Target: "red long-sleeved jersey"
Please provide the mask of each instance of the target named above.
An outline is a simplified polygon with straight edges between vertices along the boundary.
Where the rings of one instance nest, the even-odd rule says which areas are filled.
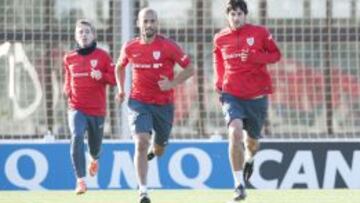
[[[68,103],[69,107],[83,112],[89,115],[100,116],[104,116],[106,113],[106,84],[115,85],[116,83],[114,72],[114,65],[110,56],[102,49],[96,48],[94,51],[87,55],[81,55],[75,51],[73,51],[65,55],[63,63],[65,71],[64,93],[68,96]],[[100,80],[96,80],[91,77],[90,74],[93,69],[98,70],[102,72],[102,76]]]
[[[215,85],[217,90],[222,91],[243,99],[251,99],[261,95],[264,95],[272,93],[272,89],[271,78],[266,68],[266,64],[270,63],[274,63],[280,60],[281,54],[270,33],[264,27],[248,24],[246,24],[235,30],[228,28],[221,31],[215,35],[214,42],[213,56],[215,76]],[[241,52],[243,51],[248,52],[248,57],[246,61],[241,61]]]

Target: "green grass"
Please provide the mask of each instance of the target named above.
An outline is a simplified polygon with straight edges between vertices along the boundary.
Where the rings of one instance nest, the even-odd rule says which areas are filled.
[[[137,192],[134,190],[91,190],[83,195],[77,196],[71,191],[22,191],[0,192],[0,203],[137,203]],[[360,190],[307,190],[247,190],[248,198],[240,203],[360,203]],[[153,203],[226,203],[231,200],[232,194],[232,190],[150,190],[149,194]]]

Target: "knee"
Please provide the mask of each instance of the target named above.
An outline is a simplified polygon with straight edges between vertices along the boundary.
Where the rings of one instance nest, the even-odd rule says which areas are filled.
[[[84,143],[84,140],[82,135],[78,134],[73,134],[71,140],[71,148],[74,149],[81,148]]]
[[[164,152],[165,151],[165,147],[159,145],[155,145],[153,149],[153,153],[157,156],[161,156]]]
[[[229,127],[229,136],[230,140],[232,140],[236,142],[242,142],[243,138],[242,128],[238,126],[233,126],[235,127]]]
[[[149,145],[149,141],[146,139],[137,139],[136,142],[136,150],[141,152],[145,151],[145,153],[148,149]]]
[[[239,119],[234,119],[229,125],[229,137],[230,139],[235,141],[236,142],[242,142],[243,138],[243,124],[241,120]]]

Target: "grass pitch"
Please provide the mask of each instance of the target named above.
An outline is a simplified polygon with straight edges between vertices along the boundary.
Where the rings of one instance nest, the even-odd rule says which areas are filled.
[[[71,191],[13,191],[9,192],[5,191],[0,191],[0,203],[137,203],[137,192],[134,190],[89,190],[86,194],[80,195],[76,195]],[[308,190],[304,189],[300,190],[253,190],[249,189],[247,192],[248,196],[246,200],[239,202],[242,203],[360,203],[360,190],[348,190],[344,189],[330,190]],[[232,190],[214,190],[150,190],[149,193],[152,203],[226,203],[231,202]]]

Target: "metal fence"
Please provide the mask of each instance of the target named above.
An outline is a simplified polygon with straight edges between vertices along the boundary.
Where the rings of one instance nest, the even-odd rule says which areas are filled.
[[[226,129],[217,96],[213,88],[212,51],[212,42],[214,34],[226,25],[223,0],[57,0],[0,0],[0,140],[11,139],[32,139],[41,138],[49,131],[58,139],[67,139],[69,134],[66,122],[66,104],[61,92],[63,80],[62,71],[62,56],[74,47],[74,23],[79,18],[88,18],[96,24],[99,45],[110,52],[116,62],[122,43],[137,34],[136,21],[137,12],[141,7],[150,6],[159,12],[161,28],[160,32],[175,40],[190,54],[197,71],[195,77],[176,89],[176,115],[172,138],[183,139],[192,139],[207,138],[215,134],[225,135]],[[264,130],[267,138],[304,139],[331,138],[349,139],[360,138],[360,69],[359,65],[360,49],[360,0],[248,0],[250,22],[267,26],[272,33],[283,53],[283,58],[280,63],[268,67],[273,77],[275,92],[270,98],[269,118]],[[126,120],[126,108],[115,103],[113,96],[117,89],[111,88],[108,93],[108,113],[105,130],[107,139],[125,139],[130,137]]]

